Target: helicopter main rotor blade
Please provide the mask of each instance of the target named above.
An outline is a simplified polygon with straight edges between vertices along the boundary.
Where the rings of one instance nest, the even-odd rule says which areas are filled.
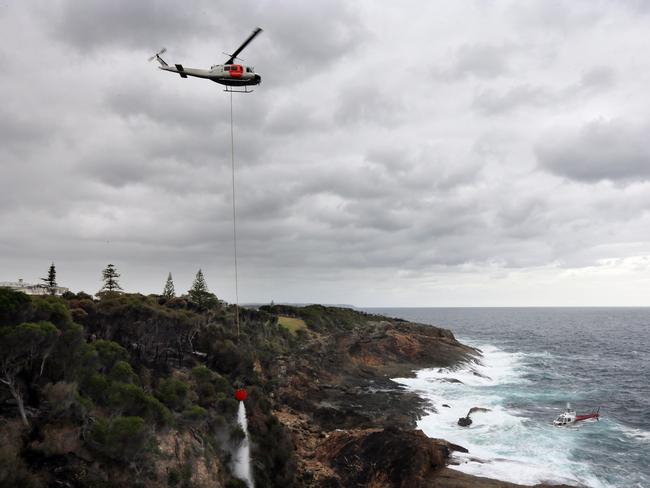
[[[238,49],[231,54],[229,59],[223,64],[227,64],[225,65],[233,64],[238,54],[245,49],[248,44],[260,33],[263,32],[261,28],[257,27],[251,34],[242,44]]]

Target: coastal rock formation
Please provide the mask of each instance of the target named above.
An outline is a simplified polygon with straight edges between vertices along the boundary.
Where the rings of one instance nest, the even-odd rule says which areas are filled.
[[[472,420],[471,419],[468,414],[468,416],[459,418],[457,423],[458,423],[459,426],[466,427],[472,424]]]
[[[492,409],[481,407],[472,407],[468,412],[466,416],[464,417],[459,418],[458,422],[457,422],[459,426],[463,426],[464,427],[468,426],[472,424],[472,420],[469,416],[473,413],[480,412],[490,412],[491,410]]]
[[[445,467],[451,450],[468,451],[463,448],[444,441],[431,439],[418,430],[407,431],[392,427],[381,430],[373,429],[335,432],[319,447],[317,457],[331,466],[337,477],[331,477],[332,486],[385,486],[411,488],[427,486],[437,470]]]
[[[467,452],[465,448],[437,439],[431,439],[415,428],[415,420],[423,414],[425,403],[389,378],[413,375],[414,370],[428,367],[445,368],[476,360],[481,352],[458,342],[449,330],[369,315],[353,311],[320,307],[291,308],[285,307],[264,307],[265,311],[304,319],[308,326],[301,349],[294,355],[282,359],[276,416],[291,433],[296,451],[298,485],[306,487],[385,487],[512,488],[518,485],[474,477],[446,468],[454,451]],[[325,323],[321,316],[340,318]],[[468,413],[488,410],[477,406]]]

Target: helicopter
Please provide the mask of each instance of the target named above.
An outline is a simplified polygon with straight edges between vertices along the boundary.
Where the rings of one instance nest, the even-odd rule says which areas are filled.
[[[237,57],[257,35],[261,33],[262,29],[257,27],[245,41],[231,54],[226,53],[229,57],[224,64],[211,66],[209,70],[205,69],[186,68],[181,64],[170,65],[162,59],[161,54],[166,53],[166,48],[162,48],[159,52],[150,57],[149,61],[157,59],[160,64],[159,69],[179,74],[181,78],[194,77],[207,79],[226,86],[225,91],[229,92],[248,93],[253,92],[247,87],[261,84],[261,76],[255,72],[253,67],[234,63]],[[232,87],[243,87],[245,90],[236,90]]]

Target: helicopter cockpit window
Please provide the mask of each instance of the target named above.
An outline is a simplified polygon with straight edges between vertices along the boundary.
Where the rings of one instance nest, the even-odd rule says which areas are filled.
[[[230,71],[230,66],[224,66],[224,71]]]
[[[246,67],[246,72],[250,73],[254,72],[253,71],[251,67]]]

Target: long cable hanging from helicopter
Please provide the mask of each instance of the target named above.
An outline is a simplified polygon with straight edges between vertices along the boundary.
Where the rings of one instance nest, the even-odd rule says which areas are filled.
[[[237,251],[237,237],[236,214],[235,172],[234,139],[233,114],[233,94],[231,90],[230,95],[230,123],[231,145],[231,164],[232,186],[232,193],[233,237],[234,264],[235,280],[235,312],[237,332],[237,338],[240,334],[239,299],[238,292],[238,274]]]

